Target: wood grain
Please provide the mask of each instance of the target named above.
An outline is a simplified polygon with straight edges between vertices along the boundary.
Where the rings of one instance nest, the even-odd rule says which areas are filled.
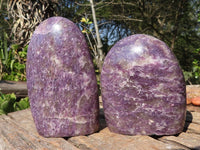
[[[177,135],[167,136],[143,136],[139,135],[135,136],[131,136],[113,133],[109,131],[109,130],[106,126],[103,110],[101,108],[100,114],[101,130],[93,134],[85,136],[79,136],[67,138],[45,138],[39,135],[35,126],[31,113],[30,109],[24,110],[0,116],[0,150],[63,150],[79,150],[77,149],[86,150],[177,150],[184,149],[182,150],[196,149],[200,149],[200,112],[192,111],[187,111],[187,115],[186,120],[185,127],[183,132]]]
[[[28,95],[27,86],[26,82],[22,82],[21,80],[21,82],[9,81],[0,81],[0,89],[1,89],[0,91],[5,94],[11,93],[15,93],[17,97],[26,97]]]

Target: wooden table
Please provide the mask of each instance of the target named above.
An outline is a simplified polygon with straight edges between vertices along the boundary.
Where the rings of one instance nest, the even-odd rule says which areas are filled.
[[[200,107],[188,106],[187,109],[187,115],[186,119],[185,128],[183,132],[178,135],[172,136],[142,136],[138,135],[136,136],[132,136],[122,135],[110,132],[106,126],[102,108],[100,114],[100,118],[101,128],[99,132],[86,136],[80,136],[68,138],[45,138],[39,135],[36,130],[31,114],[30,109],[25,110],[12,113],[5,115],[0,115],[0,150],[63,150],[75,150],[79,149],[84,150],[169,150],[187,150],[191,149],[196,150],[200,149]]]
[[[17,97],[24,97],[28,96],[27,83],[22,81],[17,81],[19,82],[13,81],[0,81],[0,91],[5,94],[14,93],[15,93]]]

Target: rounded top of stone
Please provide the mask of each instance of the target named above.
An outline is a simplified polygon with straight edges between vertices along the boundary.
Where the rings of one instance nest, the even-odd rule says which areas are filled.
[[[168,58],[171,59],[176,60],[175,56],[174,55],[168,46],[162,41],[152,36],[144,34],[135,34],[124,38],[116,43],[111,49],[108,53],[106,59],[110,59],[115,61],[112,63],[119,63],[118,60],[118,56],[121,61],[123,57],[125,61],[133,61],[137,63],[137,60],[142,60],[143,62],[143,59],[150,60],[152,59],[157,60]]]
[[[66,18],[58,16],[54,17],[51,17],[41,22],[34,32],[34,34],[47,34],[51,32],[52,33],[62,33],[64,29],[65,30],[70,30],[74,24],[73,22]]]

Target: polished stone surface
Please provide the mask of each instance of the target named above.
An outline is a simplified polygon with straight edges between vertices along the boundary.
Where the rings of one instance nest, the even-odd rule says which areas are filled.
[[[45,137],[65,137],[90,134],[98,130],[99,126],[98,117],[99,108],[98,103],[98,96],[97,92],[98,90],[95,73],[87,44],[84,36],[75,24],[67,19],[60,17],[52,17],[42,22],[36,29],[31,39],[28,49],[27,72],[27,79],[28,93],[30,100],[31,110],[38,132]]]
[[[115,44],[106,56],[101,75],[101,81],[102,97],[105,115],[108,127],[111,131],[122,134],[135,135],[139,134],[144,135],[169,135],[176,134],[182,131],[184,126],[185,120],[186,105],[185,88],[184,78],[180,67],[174,55],[170,50],[165,43],[151,36],[140,34],[136,34],[123,39]]]

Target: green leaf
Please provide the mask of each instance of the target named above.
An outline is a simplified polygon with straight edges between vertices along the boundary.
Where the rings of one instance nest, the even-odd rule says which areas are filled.
[[[22,110],[30,107],[30,105],[28,99],[29,98],[23,98],[25,99],[21,99],[20,101],[15,104],[15,110]]]
[[[16,99],[16,95],[13,93],[11,94],[10,95],[10,99],[13,101],[17,100]]]
[[[3,99],[1,100],[5,99],[5,97],[3,93],[1,91],[0,93],[0,99]]]
[[[0,54],[1,58],[1,59],[5,59],[4,52],[2,48],[1,50],[1,56]]]
[[[0,107],[0,115],[5,114],[6,114]]]
[[[26,45],[23,49],[23,51],[27,52],[28,48],[28,45]]]
[[[12,80],[16,81],[19,81],[18,77],[16,77]]]
[[[193,68],[193,72],[199,71],[198,70],[198,66],[194,66]]]
[[[16,100],[16,97],[14,93],[10,94],[6,94],[4,100],[1,104],[0,109],[4,111],[3,112],[7,113],[6,114],[10,112],[13,112],[14,111],[14,107],[13,106]]]
[[[11,46],[13,50],[15,50],[19,49],[19,45],[17,44],[12,44]]]
[[[10,65],[11,71],[13,71],[13,67],[15,60],[11,60]]]
[[[188,81],[192,76],[192,72],[185,71],[183,72],[185,80],[186,81]]]
[[[9,101],[4,101],[1,105],[1,109],[6,113],[11,112],[9,111],[13,108],[10,108],[10,104]]]

